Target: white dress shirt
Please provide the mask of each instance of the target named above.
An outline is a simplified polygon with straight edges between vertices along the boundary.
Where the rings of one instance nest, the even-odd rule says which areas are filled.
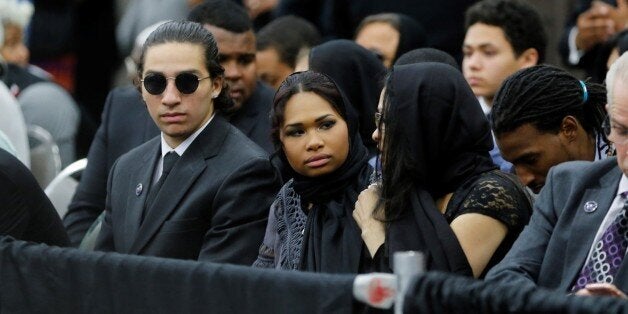
[[[161,156],[153,174],[153,178],[152,183],[155,184],[159,179],[163,171],[163,161],[164,157],[168,152],[173,151],[178,155],[181,156],[198,136],[206,127],[212,120],[215,114],[215,113],[208,119],[209,120],[187,138],[179,145],[175,148],[170,147],[165,140],[163,132],[161,132]]]

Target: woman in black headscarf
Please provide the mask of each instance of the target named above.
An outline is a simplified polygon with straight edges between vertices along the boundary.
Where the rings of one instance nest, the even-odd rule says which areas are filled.
[[[335,81],[350,101],[358,115],[360,135],[371,156],[375,156],[377,152],[376,145],[371,139],[371,134],[376,129],[372,119],[375,112],[380,92],[383,86],[383,82],[386,72],[385,68],[373,53],[349,40],[332,40],[314,47],[311,51],[309,57],[309,69],[328,75]]]
[[[355,40],[358,44],[374,52],[378,57],[385,67],[390,68],[402,54],[414,49],[424,47],[426,43],[426,32],[424,27],[413,18],[407,15],[399,13],[380,13],[365,17],[361,22],[356,29]]]
[[[265,238],[254,266],[259,267],[338,273],[355,273],[359,271],[361,257],[364,251],[359,229],[351,215],[359,193],[367,187],[372,169],[368,164],[368,154],[360,139],[353,110],[337,85],[326,75],[311,71],[292,73],[280,86],[275,96],[271,117],[273,139],[284,164],[290,165],[289,176],[293,178],[282,187],[271,207]]]
[[[531,202],[523,187],[514,176],[501,172],[492,162],[489,152],[493,145],[489,125],[473,93],[460,72],[450,66],[438,63],[423,63],[395,67],[387,80],[382,98],[378,126],[373,136],[382,149],[383,179],[381,187],[370,187],[360,195],[353,215],[362,230],[362,236],[379,269],[374,270],[383,271],[391,265],[394,252],[412,250],[426,253],[426,269],[444,271],[477,277],[481,277],[504,256],[528,220],[531,213]]]

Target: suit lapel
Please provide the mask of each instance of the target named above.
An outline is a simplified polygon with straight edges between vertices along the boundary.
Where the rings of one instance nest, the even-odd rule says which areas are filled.
[[[610,207],[614,199],[616,193],[619,180],[621,177],[621,170],[616,166],[600,178],[599,185],[590,188],[584,191],[583,196],[575,209],[575,215],[571,224],[568,236],[569,241],[567,245],[564,263],[564,272],[562,278],[561,288],[565,291],[569,290],[575,279],[579,274],[590,249],[596,234]],[[584,207],[586,203],[591,201],[597,203],[597,210],[590,212],[585,212]]]
[[[130,249],[130,253],[135,254],[139,254],[157,232],[161,226],[171,215],[178,207],[184,197],[188,194],[189,190],[193,188],[193,184],[206,168],[206,164],[205,160],[214,156],[218,153],[227,134],[229,125],[220,116],[215,116],[206,128],[199,135],[176,163],[167,178],[164,182],[160,191],[151,207],[147,209],[144,220]]]
[[[134,191],[128,191],[129,195],[125,209],[125,216],[123,229],[124,233],[124,243],[122,246],[122,253],[129,253],[131,246],[135,239],[140,226],[140,219],[148,192],[151,185],[155,167],[160,156],[160,139],[156,138],[150,146],[149,153],[145,154],[141,161],[145,165],[150,165],[147,167],[137,167],[133,172],[130,178],[131,182],[131,187],[135,189]],[[138,189],[140,193],[138,195]]]

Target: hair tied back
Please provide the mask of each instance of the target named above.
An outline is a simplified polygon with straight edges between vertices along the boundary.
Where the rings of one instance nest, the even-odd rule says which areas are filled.
[[[588,99],[588,93],[586,85],[584,81],[580,80],[580,84],[583,90],[583,103],[586,103]]]

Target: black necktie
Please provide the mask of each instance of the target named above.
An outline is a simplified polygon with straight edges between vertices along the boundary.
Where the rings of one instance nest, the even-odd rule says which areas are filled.
[[[179,157],[178,153],[171,151],[164,156],[163,161],[163,168],[161,176],[158,180],[153,187],[151,187],[145,203],[143,214],[141,220],[143,223],[143,218],[145,217],[148,210],[152,205],[160,189]]]

